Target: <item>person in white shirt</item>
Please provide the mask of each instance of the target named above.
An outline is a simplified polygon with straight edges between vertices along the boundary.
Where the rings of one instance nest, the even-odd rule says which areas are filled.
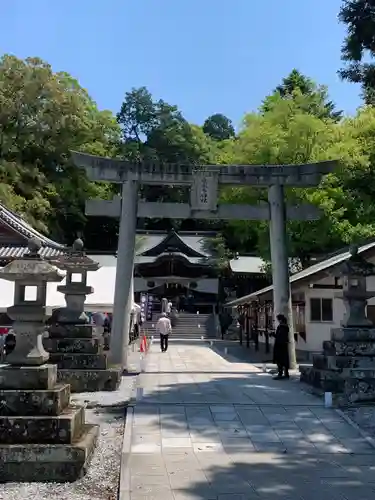
[[[172,310],[172,307],[173,305],[171,301],[169,301],[167,305],[167,315],[170,315]]]
[[[166,297],[162,298],[161,305],[161,311],[162,313],[167,312],[168,305],[168,301]]]
[[[156,329],[160,336],[160,344],[161,350],[162,352],[166,352],[168,348],[168,345],[169,335],[172,331],[170,319],[167,316],[165,312],[164,312],[157,322],[156,327]]]

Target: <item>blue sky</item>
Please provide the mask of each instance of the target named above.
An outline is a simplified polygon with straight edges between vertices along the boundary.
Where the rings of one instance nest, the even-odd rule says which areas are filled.
[[[100,107],[118,111],[125,92],[133,87],[146,86],[156,98],[162,98],[171,104],[177,104],[187,119],[201,124],[208,115],[218,112],[225,113],[238,126],[245,112],[256,110],[264,97],[295,67],[318,82],[328,86],[331,98],[347,113],[353,113],[360,104],[358,85],[341,82],[337,74],[340,64],[340,49],[345,33],[344,27],[338,24],[337,16],[342,0],[218,0],[12,0],[3,2],[1,9],[0,54],[11,53],[19,57],[38,56],[50,63],[55,71],[63,70],[72,74],[97,102]]]

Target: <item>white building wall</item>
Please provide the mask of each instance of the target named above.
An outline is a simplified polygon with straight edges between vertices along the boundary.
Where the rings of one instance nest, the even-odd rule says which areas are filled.
[[[296,348],[302,351],[321,351],[323,341],[330,340],[330,333],[332,328],[337,328],[341,326],[341,322],[345,313],[345,308],[343,300],[335,295],[339,294],[341,290],[335,289],[325,289],[306,287],[303,290],[305,297],[305,311],[306,333],[306,342],[299,338]],[[333,322],[311,322],[310,301],[311,298],[330,298],[333,302]],[[367,277],[367,290],[375,292],[375,276]],[[334,279],[329,277],[313,283],[320,285],[333,285]],[[375,305],[375,296],[368,301],[368,305]]]
[[[305,310],[306,332],[306,343],[301,339],[298,340],[297,348],[301,350],[312,351],[321,351],[323,341],[330,339],[330,333],[332,328],[339,327],[344,314],[344,305],[342,299],[333,297],[340,290],[330,289],[305,288]],[[311,298],[325,298],[332,299],[333,315],[333,321],[329,322],[315,322],[311,321],[310,301]]]

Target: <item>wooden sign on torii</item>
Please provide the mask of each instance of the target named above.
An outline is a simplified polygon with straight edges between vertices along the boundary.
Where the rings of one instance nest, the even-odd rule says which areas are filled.
[[[77,167],[84,168],[90,180],[122,184],[121,196],[114,197],[113,200],[89,200],[86,204],[86,214],[90,216],[118,217],[120,221],[111,343],[111,361],[126,368],[126,355],[129,338],[129,329],[132,298],[132,285],[136,229],[137,217],[186,219],[187,218],[206,219],[269,220],[272,269],[274,309],[275,315],[281,313],[288,318],[290,327],[290,357],[291,365],[295,364],[294,334],[292,324],[287,245],[286,240],[286,220],[316,220],[319,216],[318,210],[313,205],[303,205],[296,207],[285,206],[284,187],[312,187],[318,185],[323,175],[332,171],[339,163],[332,161],[299,165],[212,165],[204,166],[150,163],[133,163],[125,161],[94,156],[84,153],[72,152],[73,161]],[[255,205],[218,204],[219,185],[243,186],[247,185],[268,188],[268,202]],[[166,185],[173,186],[186,185],[190,186],[190,203],[153,203],[138,200],[138,185]]]

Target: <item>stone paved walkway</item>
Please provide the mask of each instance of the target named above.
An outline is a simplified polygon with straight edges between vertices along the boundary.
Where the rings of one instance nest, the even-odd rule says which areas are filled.
[[[133,412],[129,410],[127,429],[129,448],[122,473],[121,500],[179,500],[206,499],[251,500],[255,499],[312,500],[373,500],[375,496],[375,451],[335,410],[325,409],[319,399],[303,392],[297,380],[277,381],[250,364],[225,360],[204,343],[185,345],[172,342],[168,353],[160,353],[157,345],[153,345],[148,357],[146,372],[139,377],[139,394],[143,393]]]

